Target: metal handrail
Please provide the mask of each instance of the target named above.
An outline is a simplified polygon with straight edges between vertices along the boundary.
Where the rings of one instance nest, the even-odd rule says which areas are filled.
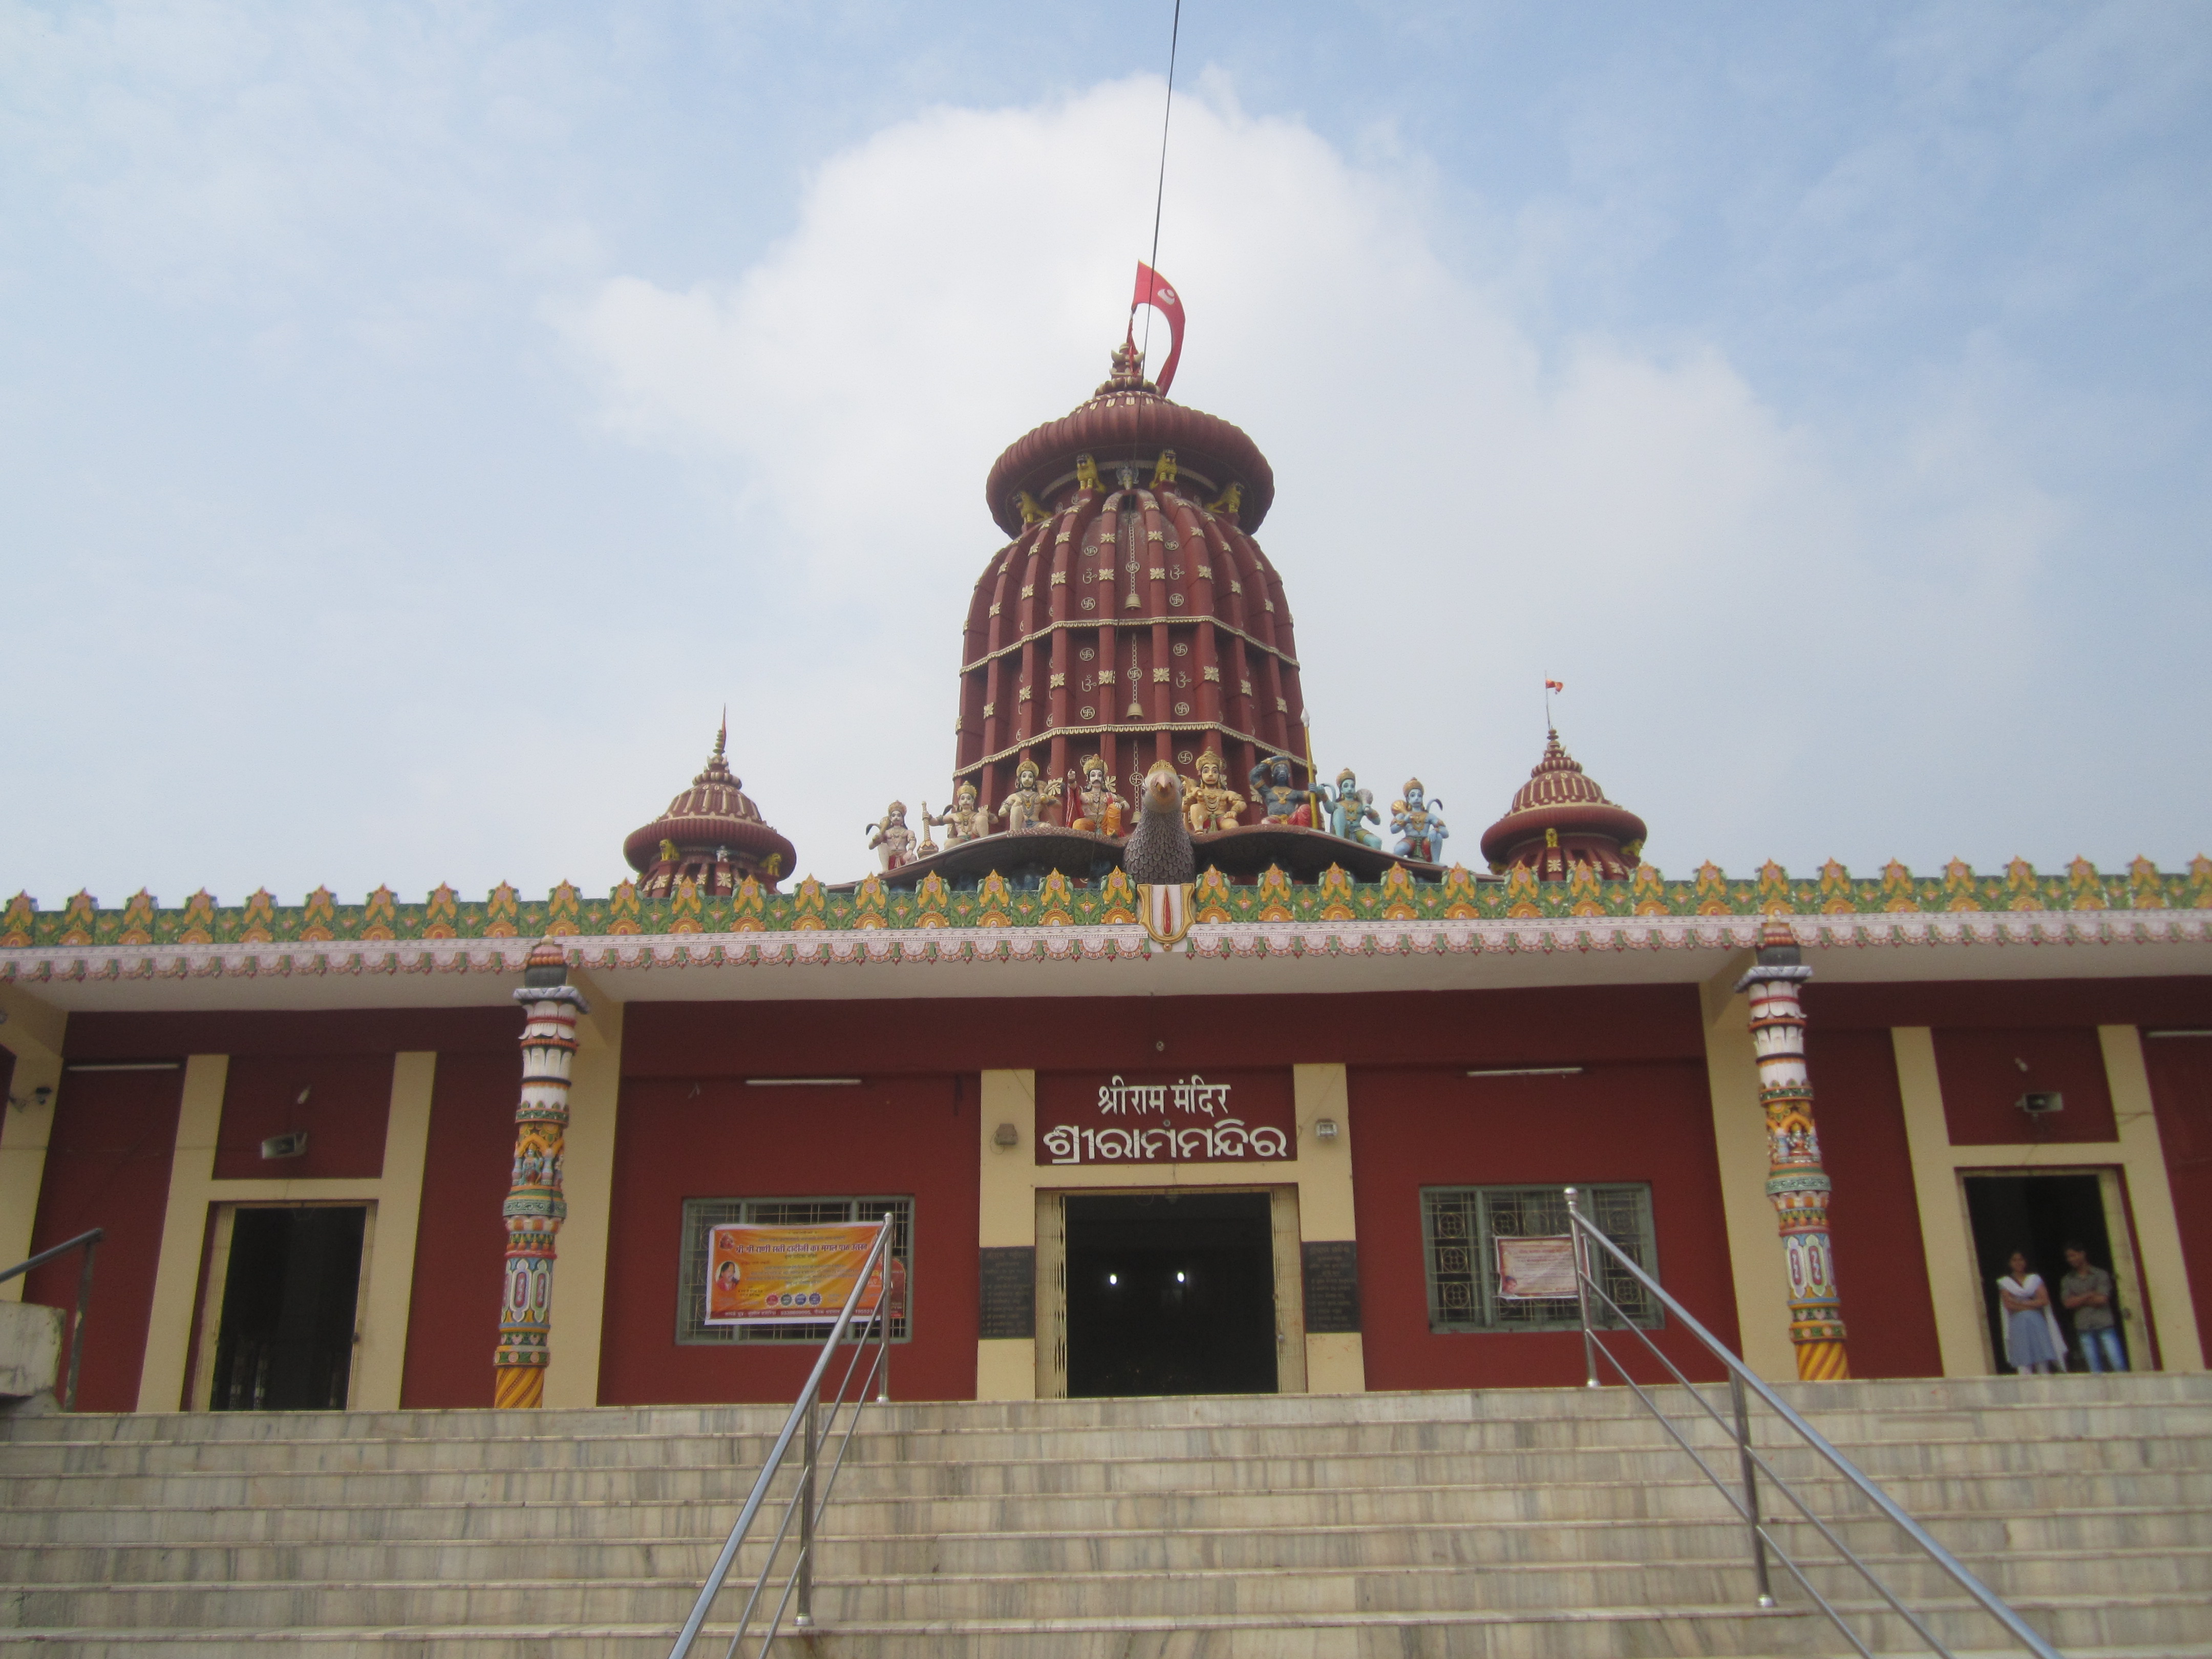
[[[1873,1655],[1781,1544],[1761,1516],[1757,1474],[1761,1471],[1813,1528],[1942,1659],[1956,1656],[1839,1538],[1752,1443],[1746,1395],[1753,1394],[1958,1584],[2034,1659],[2063,1659],[2063,1656],[1748,1368],[1581,1211],[1577,1188],[1565,1188],[1589,1387],[1599,1388],[1598,1356],[1602,1353],[1624,1382],[1746,1522],[1759,1607],[1773,1607],[1766,1556],[1770,1549],[1799,1585],[1864,1659]],[[1631,1331],[1735,1445],[1741,1491],[1739,1494],[1694,1449],[1599,1335],[1589,1314],[1593,1293]],[[1726,1368],[1734,1421],[1727,1421],[1611,1297],[1590,1272],[1589,1246],[1595,1243],[1656,1299]]]
[[[105,1237],[104,1228],[94,1228],[0,1273],[0,1283],[13,1279],[80,1248],[85,1251],[69,1330],[70,1358],[64,1389],[60,1390],[60,1406],[64,1412],[75,1409],[85,1324],[93,1281],[96,1248]]]
[[[799,1606],[793,1622],[799,1628],[812,1628],[815,1532],[871,1394],[877,1403],[887,1401],[893,1278],[888,1253],[896,1215],[886,1212],[866,1261],[798,1399],[769,1454],[729,1535],[671,1651],[670,1659],[687,1659],[795,1437],[804,1431],[800,1477],[744,1604],[725,1656],[735,1656],[751,1625],[796,1516],[799,1533],[798,1554],[757,1652],[765,1656],[795,1595]],[[831,1400],[827,1421],[820,1419],[821,1387],[836,1349],[847,1336],[872,1274],[881,1261],[884,1279],[875,1303],[853,1338],[854,1352]],[[825,1477],[817,1480],[822,1448],[832,1436],[872,1333],[876,1350]]]

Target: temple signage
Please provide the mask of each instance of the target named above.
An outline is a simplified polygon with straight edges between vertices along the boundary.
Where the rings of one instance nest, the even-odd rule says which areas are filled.
[[[1273,1072],[1239,1072],[1206,1076],[1195,1072],[1181,1074],[1048,1074],[1039,1077],[1036,1162],[1046,1166],[1289,1161],[1296,1157],[1294,1116],[1289,1075]]]

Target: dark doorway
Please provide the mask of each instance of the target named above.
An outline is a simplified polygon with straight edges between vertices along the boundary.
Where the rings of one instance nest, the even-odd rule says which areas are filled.
[[[1071,1195],[1066,1199],[1068,1393],[1074,1397],[1273,1392],[1278,1386],[1270,1197],[1266,1193]]]
[[[2111,1249],[2100,1179],[2094,1172],[2066,1174],[1966,1176],[1964,1180],[1992,1352],[1999,1372],[2006,1371],[2001,1310],[1995,1281],[2008,1272],[2009,1257],[2016,1250],[2027,1255],[2029,1269],[2043,1277],[2068,1342],[2067,1369],[2086,1370],[2069,1316],[2060,1303],[2060,1283],[2068,1271],[2063,1250],[2069,1243],[2080,1243],[2094,1264],[2118,1274]],[[2123,1322],[2122,1330],[2129,1334],[2141,1327]]]
[[[367,1210],[359,1206],[313,1206],[292,1207],[240,1207],[234,1212],[210,1404],[216,1410],[342,1410],[346,1404],[353,1358],[359,1276]]]

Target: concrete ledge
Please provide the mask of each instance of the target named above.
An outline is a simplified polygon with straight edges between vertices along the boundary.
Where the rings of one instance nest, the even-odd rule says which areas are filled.
[[[0,1303],[0,1402],[52,1391],[58,1376],[64,1317],[63,1310],[31,1303]]]

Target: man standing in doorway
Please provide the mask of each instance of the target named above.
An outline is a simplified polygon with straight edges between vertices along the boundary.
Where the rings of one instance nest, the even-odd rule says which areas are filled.
[[[2077,1243],[2069,1243],[2064,1251],[2069,1271],[2061,1283],[2061,1301],[2071,1313],[2079,1345],[2092,1372],[2129,1370],[2124,1346],[2113,1316],[2114,1282],[2111,1273],[2089,1263],[2085,1249]]]

